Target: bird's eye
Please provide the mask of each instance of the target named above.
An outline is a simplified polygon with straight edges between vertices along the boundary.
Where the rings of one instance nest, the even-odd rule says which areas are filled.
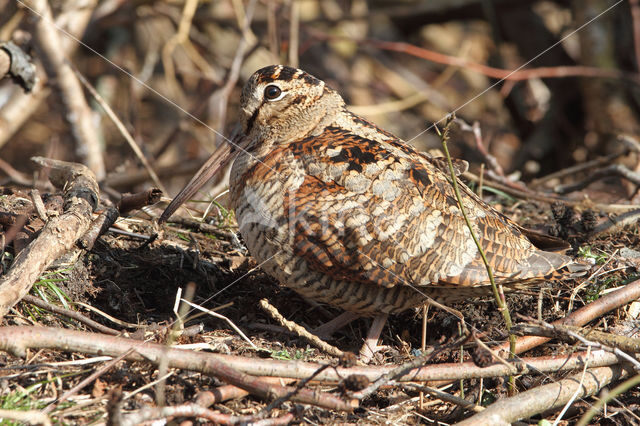
[[[281,99],[284,95],[282,91],[278,86],[274,85],[267,85],[264,91],[264,96],[267,100],[272,101],[276,101]]]

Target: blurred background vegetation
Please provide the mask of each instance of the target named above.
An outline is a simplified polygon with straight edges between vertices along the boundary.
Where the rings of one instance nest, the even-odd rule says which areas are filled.
[[[507,173],[517,172],[516,178],[527,180],[621,149],[615,138],[621,133],[638,133],[639,79],[637,71],[640,47],[633,41],[640,29],[637,0],[623,1],[599,0],[534,1],[524,0],[350,0],[230,0],[186,1],[56,0],[50,3],[59,27],[76,35],[88,48],[60,33],[61,47],[77,69],[89,79],[125,123],[172,196],[222,140],[211,129],[230,136],[236,121],[240,87],[257,68],[276,62],[301,67],[339,91],[355,111],[422,149],[440,146],[432,125],[453,110],[468,123],[479,122],[483,144]],[[46,88],[19,107],[21,117],[6,114],[16,97],[26,96],[6,78],[0,84],[0,158],[18,171],[0,173],[0,185],[31,176],[35,168],[27,159],[34,154],[79,161],[83,148],[72,139],[58,92]],[[107,186],[119,191],[132,191],[151,184],[120,133],[98,105],[92,105],[103,151]],[[35,16],[17,0],[0,0],[0,40],[13,40],[38,59],[31,34]],[[471,132],[458,131],[451,143],[454,155],[469,160],[475,170],[484,159]],[[503,81],[498,78],[525,64],[528,72]],[[84,22],[74,14],[85,13]]]

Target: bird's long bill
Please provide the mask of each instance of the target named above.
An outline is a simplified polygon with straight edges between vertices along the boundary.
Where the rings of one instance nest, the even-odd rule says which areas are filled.
[[[166,208],[160,217],[158,223],[166,222],[176,210],[186,201],[195,195],[198,190],[221,169],[226,165],[233,156],[234,150],[232,144],[227,143],[223,143],[202,166],[193,177]]]

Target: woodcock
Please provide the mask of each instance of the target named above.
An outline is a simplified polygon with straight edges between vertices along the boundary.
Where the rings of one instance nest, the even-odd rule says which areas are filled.
[[[320,80],[299,69],[277,65],[263,68],[254,73],[244,87],[241,96],[241,134],[216,152],[166,209],[159,221],[165,221],[236,153],[230,176],[230,197],[242,236],[251,254],[268,274],[307,298],[336,306],[353,313],[377,317],[368,338],[375,344],[388,314],[397,313],[425,303],[429,297],[444,304],[491,292],[487,272],[462,215],[443,161],[418,152],[399,138],[349,111],[340,95]],[[545,240],[542,236],[522,228],[478,198],[459,181],[464,205],[496,278],[506,286],[521,286],[581,266],[565,255],[539,250],[533,243]]]

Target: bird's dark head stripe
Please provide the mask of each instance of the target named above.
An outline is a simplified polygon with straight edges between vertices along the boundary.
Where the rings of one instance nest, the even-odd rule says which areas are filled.
[[[263,68],[257,71],[257,83],[268,83],[278,81],[282,81],[287,82],[296,79],[303,79],[307,84],[315,86],[321,84],[320,80],[299,69],[287,66],[279,65],[272,65]]]

